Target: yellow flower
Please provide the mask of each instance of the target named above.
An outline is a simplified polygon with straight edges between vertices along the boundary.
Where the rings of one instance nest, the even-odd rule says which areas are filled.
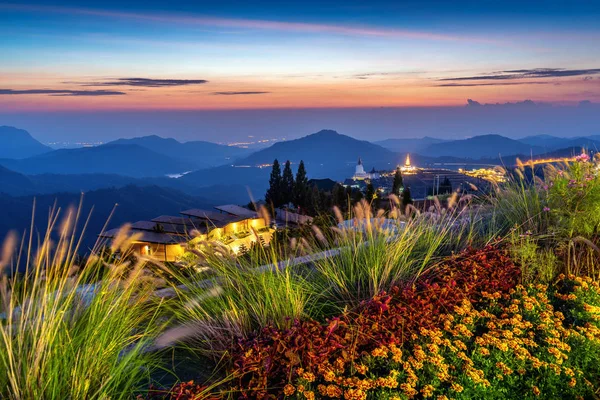
[[[362,364],[358,364],[354,366],[357,372],[364,375],[368,371],[368,367]]]
[[[309,382],[313,382],[315,379],[315,375],[313,373],[309,372],[306,372],[302,374],[302,378]]]
[[[291,396],[295,391],[294,385],[288,384],[284,387],[284,392],[285,396]]]
[[[388,350],[387,347],[383,346],[380,347],[375,349],[371,352],[371,355],[374,357],[387,357]]]
[[[315,398],[314,392],[310,391],[306,391],[305,390],[304,395],[307,400],[314,400]]]
[[[342,393],[342,388],[341,390],[338,386],[330,384],[330,385],[327,386],[327,388],[326,392],[329,397],[336,398],[341,397]]]
[[[463,387],[459,384],[455,383],[452,383],[451,388],[454,391],[458,393],[462,392],[463,391]]]
[[[577,383],[576,379],[574,378],[572,378],[569,383],[570,388],[571,387],[575,387]]]
[[[540,389],[536,386],[533,386],[532,391],[535,396],[539,396],[541,392],[540,393]]]
[[[432,385],[427,385],[422,388],[421,392],[424,398],[426,398],[431,397],[435,389]]]

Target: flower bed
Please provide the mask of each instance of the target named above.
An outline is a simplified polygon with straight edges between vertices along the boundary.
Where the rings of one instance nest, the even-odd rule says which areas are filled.
[[[297,368],[302,367],[304,372],[313,374],[329,363],[339,368],[351,366],[362,354],[382,345],[401,345],[409,337],[423,327],[431,328],[442,323],[442,316],[466,299],[476,302],[484,298],[485,292],[506,291],[515,286],[519,279],[520,269],[512,263],[504,250],[489,246],[479,250],[470,250],[443,263],[412,287],[395,288],[389,293],[384,293],[363,304],[356,312],[349,312],[324,324],[313,321],[296,321],[290,329],[283,331],[267,327],[254,339],[240,342],[234,357],[235,374],[241,376],[238,387],[245,397],[262,397],[272,392],[279,393],[292,378],[298,374]]]
[[[231,372],[238,379],[221,393],[236,398],[286,398],[305,399],[328,398],[353,399],[399,399],[422,398],[453,399],[558,398],[596,398],[600,379],[600,287],[589,278],[561,276],[554,285],[520,285],[520,268],[513,263],[504,249],[489,246],[479,250],[470,250],[448,259],[413,285],[382,293],[359,307],[323,324],[313,320],[295,321],[290,329],[264,328],[254,339],[241,341],[233,351],[234,367]],[[204,394],[194,397],[193,384],[187,383],[185,387],[186,396],[169,398],[205,398]],[[181,387],[171,393],[180,393]]]

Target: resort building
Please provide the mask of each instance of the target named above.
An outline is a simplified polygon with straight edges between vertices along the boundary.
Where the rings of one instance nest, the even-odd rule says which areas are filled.
[[[236,205],[225,205],[214,207],[217,211],[198,209],[193,209],[182,211],[180,216],[160,216],[149,221],[139,221],[132,224],[129,234],[134,240],[134,250],[140,254],[152,256],[161,261],[170,262],[178,261],[184,254],[188,245],[198,244],[205,241],[217,241],[229,247],[234,253],[238,253],[241,248],[250,248],[253,242],[260,240],[266,243],[270,242],[273,230],[268,226],[264,218],[259,217],[256,212]],[[101,234],[100,238],[115,239],[120,229],[112,229]]]

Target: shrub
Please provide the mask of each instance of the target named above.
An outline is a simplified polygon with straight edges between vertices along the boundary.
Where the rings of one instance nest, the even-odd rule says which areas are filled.
[[[578,157],[576,162],[570,163],[567,168],[558,170],[552,169],[548,170],[550,182],[548,186],[548,196],[550,212],[556,220],[558,225],[567,237],[572,238],[578,236],[590,237],[597,234],[600,229],[600,180],[595,163],[592,163],[586,153]]]

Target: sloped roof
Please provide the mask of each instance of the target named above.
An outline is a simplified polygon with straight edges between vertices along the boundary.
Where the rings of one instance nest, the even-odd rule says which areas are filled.
[[[205,220],[209,220],[213,222],[217,221],[226,220],[228,216],[218,212],[201,209],[191,209],[180,212],[180,214]]]
[[[184,236],[175,234],[163,233],[142,230],[132,229],[129,233],[130,236],[139,235],[138,241],[141,241],[156,244],[181,244],[187,242],[188,238]],[[106,231],[98,236],[111,239],[115,238],[121,229],[120,228],[116,228]]]
[[[213,207],[220,211],[236,216],[243,216],[249,218],[254,218],[258,216],[257,212],[244,207],[239,206],[237,205],[230,204],[226,205],[222,205]]]

